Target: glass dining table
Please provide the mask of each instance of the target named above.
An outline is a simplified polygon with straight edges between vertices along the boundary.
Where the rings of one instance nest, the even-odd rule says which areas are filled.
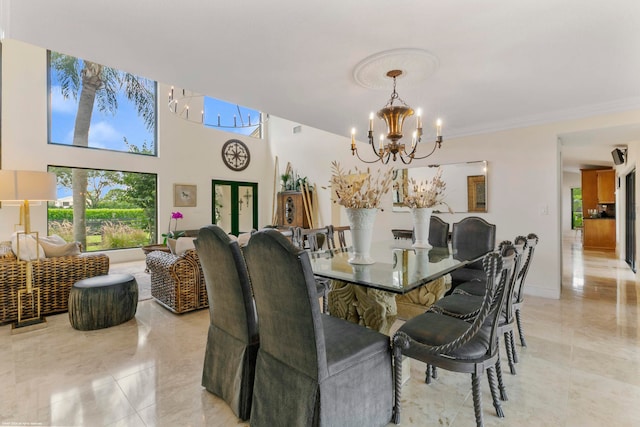
[[[371,247],[371,256],[376,263],[366,265],[352,264],[348,262],[352,252],[336,250],[310,253],[310,260],[314,275],[332,280],[332,287],[328,297],[330,314],[387,333],[398,315],[398,305],[396,301],[404,301],[412,298],[416,301],[420,292],[424,307],[418,305],[418,309],[423,312],[450,287],[447,278],[448,273],[481,259],[484,254],[465,260],[457,259],[451,247],[435,247],[430,249],[412,248],[410,240],[397,239],[374,242]],[[433,295],[427,295],[434,287],[438,289]]]

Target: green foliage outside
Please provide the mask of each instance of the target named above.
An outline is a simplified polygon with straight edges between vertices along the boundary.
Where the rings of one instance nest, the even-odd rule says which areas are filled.
[[[144,209],[136,208],[132,209],[86,209],[86,216],[87,220],[107,220],[136,221],[143,223],[147,222],[149,219],[145,214]],[[48,221],[73,221],[73,209],[57,208],[48,208]]]
[[[129,224],[125,221],[105,221],[97,219],[87,223],[97,224],[95,227],[87,227],[87,243],[84,251],[88,252],[111,249],[116,249],[140,247],[151,243],[150,234],[146,231],[134,225]],[[74,241],[73,230],[73,224],[67,220],[60,221],[50,221],[49,224],[48,234],[54,234],[58,235],[68,242]]]

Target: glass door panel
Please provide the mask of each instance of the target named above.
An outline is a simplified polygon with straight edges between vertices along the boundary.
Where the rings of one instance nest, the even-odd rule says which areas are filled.
[[[252,231],[250,230],[259,228],[257,220],[258,216],[257,200],[258,194],[257,183],[212,180],[213,203],[212,216],[212,222],[218,225],[226,232],[237,236],[238,234]]]

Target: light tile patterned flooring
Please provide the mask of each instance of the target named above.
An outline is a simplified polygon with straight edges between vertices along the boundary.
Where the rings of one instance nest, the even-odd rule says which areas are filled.
[[[202,389],[200,381],[209,313],[205,310],[177,316],[150,300],[140,302],[135,319],[122,325],[97,331],[81,332],[71,328],[66,314],[48,317],[48,328],[12,336],[10,326],[0,326],[0,425],[113,426],[227,426],[242,425],[223,402]],[[523,311],[528,348],[518,348],[520,359],[517,376],[509,375],[507,363],[503,365],[509,400],[502,404],[507,418],[496,418],[485,378],[482,385],[485,426],[640,426],[640,348],[638,344],[638,285],[627,266],[607,253],[583,252],[573,239],[566,239],[564,246],[563,292],[560,300],[528,297]],[[403,408],[401,425],[421,425],[472,426],[474,422],[469,375],[441,371],[438,379],[428,386],[423,381],[424,364],[412,361],[412,377],[403,389]]]

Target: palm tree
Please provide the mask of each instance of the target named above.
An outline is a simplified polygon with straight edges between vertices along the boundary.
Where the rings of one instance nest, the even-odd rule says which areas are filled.
[[[135,105],[139,116],[142,117],[148,129],[153,129],[156,120],[155,103],[155,83],[143,78],[92,62],[51,51],[50,65],[52,70],[57,70],[63,97],[67,98],[72,97],[78,100],[78,109],[74,126],[73,145],[87,147],[89,143],[89,132],[94,106],[97,100],[98,111],[114,114],[118,107],[117,96],[120,91]],[[86,217],[87,185],[87,171],[83,169],[73,168],[72,177],[74,239],[80,242],[86,249]]]

